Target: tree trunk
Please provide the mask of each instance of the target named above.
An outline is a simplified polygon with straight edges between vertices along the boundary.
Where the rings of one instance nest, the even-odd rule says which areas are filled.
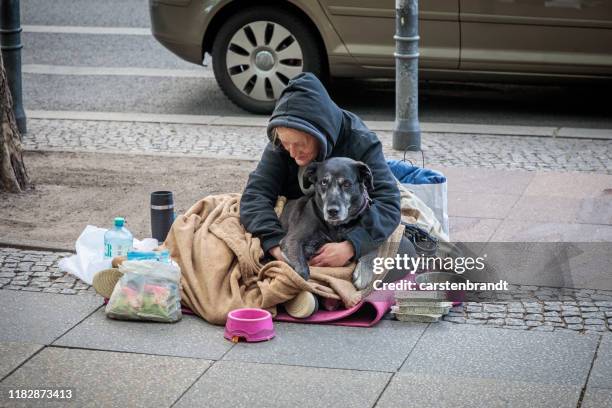
[[[0,55],[0,162],[0,191],[21,192],[30,187],[30,181],[23,160],[23,150],[21,142],[21,136],[17,127],[12,104],[12,99],[4,67],[1,52]]]

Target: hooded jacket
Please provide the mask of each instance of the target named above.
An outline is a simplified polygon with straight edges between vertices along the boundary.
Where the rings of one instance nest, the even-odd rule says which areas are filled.
[[[340,108],[332,101],[322,83],[312,73],[302,73],[292,79],[282,93],[270,118],[267,133],[270,140],[257,167],[250,175],[241,199],[240,210],[240,220],[248,232],[259,238],[265,252],[278,245],[285,233],[274,211],[274,206],[280,194],[294,200],[304,195],[298,183],[298,165],[281,146],[273,144],[273,128],[280,126],[304,131],[315,137],[319,143],[318,162],[333,157],[347,157],[366,163],[373,173],[374,191],[370,192],[371,205],[362,215],[359,222],[347,235],[355,251],[354,260],[373,250],[388,238],[400,222],[400,195],[394,178],[385,160],[380,142],[374,132],[370,131],[358,116]]]

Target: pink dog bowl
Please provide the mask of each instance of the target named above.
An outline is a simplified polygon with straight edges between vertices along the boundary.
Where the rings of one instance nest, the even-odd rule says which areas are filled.
[[[257,342],[272,339],[275,335],[271,314],[266,310],[254,308],[235,309],[229,313],[226,322],[224,333],[224,337],[232,342],[237,343],[241,338],[248,342]]]

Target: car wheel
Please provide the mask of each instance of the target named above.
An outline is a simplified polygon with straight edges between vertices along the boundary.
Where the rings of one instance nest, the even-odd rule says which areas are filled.
[[[269,7],[258,7],[242,11],[227,20],[217,34],[212,47],[212,60],[215,77],[220,87],[230,100],[242,108],[254,113],[267,114],[273,110],[275,102],[290,79],[302,72],[309,71],[320,77],[323,69],[322,56],[315,37],[305,23],[292,13]]]

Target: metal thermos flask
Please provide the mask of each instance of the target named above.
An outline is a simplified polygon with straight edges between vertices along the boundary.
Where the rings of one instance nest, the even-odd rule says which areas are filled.
[[[152,237],[156,239],[161,243],[165,241],[166,237],[175,218],[173,194],[171,191],[157,191],[152,193],[151,194],[151,225]]]

